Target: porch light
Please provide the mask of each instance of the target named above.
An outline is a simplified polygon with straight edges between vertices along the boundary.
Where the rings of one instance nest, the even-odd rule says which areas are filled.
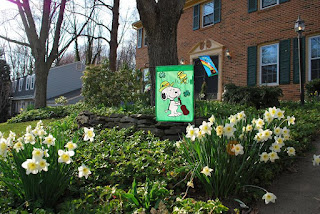
[[[301,36],[302,34],[305,30],[305,24],[304,22],[300,17],[299,15],[298,18],[296,22],[295,23],[295,27],[294,25],[295,32],[296,32]]]
[[[231,54],[229,50],[230,49],[226,49],[225,57],[226,56],[230,61],[231,57]]]
[[[182,57],[179,62],[182,66],[183,65],[185,64],[185,59]]]

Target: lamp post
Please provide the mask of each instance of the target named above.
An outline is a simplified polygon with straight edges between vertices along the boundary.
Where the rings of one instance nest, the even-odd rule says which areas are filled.
[[[299,68],[300,86],[300,99],[301,105],[304,105],[304,79],[302,73],[302,38],[302,34],[305,30],[305,24],[303,20],[299,18],[301,17],[299,15],[298,18],[295,24],[294,28],[298,35],[298,52]]]

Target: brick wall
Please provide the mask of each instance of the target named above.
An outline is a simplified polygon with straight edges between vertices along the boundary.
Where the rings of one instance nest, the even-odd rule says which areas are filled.
[[[187,60],[186,63],[189,64],[189,52],[198,42],[210,39],[220,43],[231,52],[232,57],[231,61],[225,57],[223,61],[223,74],[222,84],[231,83],[238,85],[247,85],[247,47],[255,45],[266,45],[264,44],[279,42],[280,40],[296,38],[297,35],[293,28],[299,14],[305,22],[307,31],[303,34],[307,37],[313,35],[320,35],[320,0],[293,0],[265,9],[250,13],[248,13],[248,0],[221,0],[221,22],[214,25],[199,29],[194,31],[192,28],[193,8],[185,9],[181,17],[178,27],[178,56]],[[284,93],[284,100],[299,100],[299,84],[293,84],[293,67],[292,63],[293,55],[293,41],[291,41],[291,72],[289,85],[280,85]],[[137,48],[137,68],[143,67],[144,63],[148,61],[147,56],[147,47]],[[257,67],[257,77],[259,78],[259,70]],[[260,79],[257,79],[258,84]]]

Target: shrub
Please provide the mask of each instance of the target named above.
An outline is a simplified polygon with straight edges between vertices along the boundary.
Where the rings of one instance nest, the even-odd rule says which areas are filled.
[[[308,97],[312,100],[318,100],[319,102],[320,98],[319,99],[320,95],[320,77],[319,79],[315,79],[307,83],[305,87],[306,87]]]
[[[243,105],[247,105],[256,107],[257,109],[269,107],[267,106],[279,106],[279,97],[283,95],[282,92],[281,88],[277,87],[268,87],[264,86],[258,87],[249,87],[237,86],[233,84],[228,84],[226,85],[225,86],[225,91],[223,95],[223,100],[226,102],[234,104],[234,103]]]
[[[125,68],[115,72],[110,71],[107,64],[105,63],[97,66],[91,66],[87,67],[82,78],[83,80],[83,86],[82,93],[85,98],[85,102],[97,106],[103,104],[106,106],[117,106],[123,103],[134,102],[137,96],[137,92],[140,88],[139,83],[135,74],[132,70]]]
[[[269,165],[268,161],[274,162],[280,157],[291,156],[295,156],[295,151],[290,140],[290,131],[285,127],[295,123],[295,117],[290,117],[284,118],[284,112],[274,107],[265,112],[263,119],[258,118],[254,115],[250,115],[246,116],[243,111],[226,119],[216,119],[213,117],[209,118],[209,122],[204,122],[198,129],[190,125],[187,128],[187,134],[181,144],[184,156],[190,165],[192,173],[190,180],[192,183],[193,177],[197,177],[204,186],[206,191],[209,196],[221,197],[225,198],[233,194],[237,194],[242,187],[255,178],[260,167]]]

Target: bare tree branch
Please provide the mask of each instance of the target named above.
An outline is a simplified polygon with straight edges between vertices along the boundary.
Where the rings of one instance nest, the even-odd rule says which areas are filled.
[[[0,35],[0,39],[1,38],[7,41],[15,43],[19,45],[28,46],[26,47],[31,47],[30,44],[23,42],[22,42],[15,40],[9,38],[4,36]]]

